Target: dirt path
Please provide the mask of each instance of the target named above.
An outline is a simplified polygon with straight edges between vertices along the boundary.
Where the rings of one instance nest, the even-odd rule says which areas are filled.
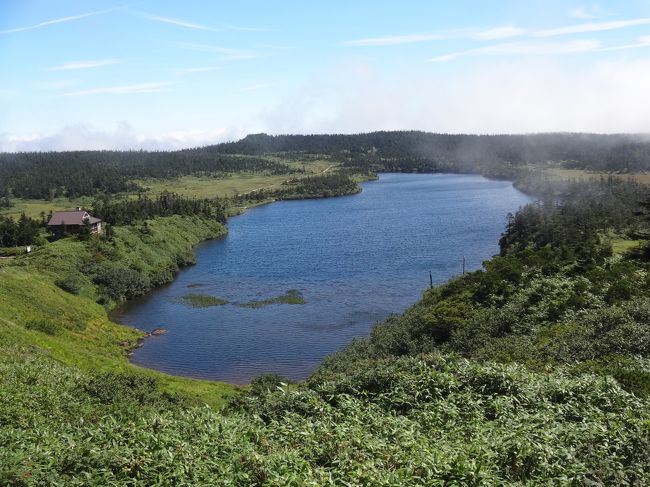
[[[263,189],[270,189],[279,186],[279,184],[273,184],[269,186],[263,186],[249,191],[244,193],[237,194],[238,197],[245,196]],[[336,164],[332,164],[319,173],[316,173],[316,175],[322,175],[324,174],[333,168],[336,167]]]

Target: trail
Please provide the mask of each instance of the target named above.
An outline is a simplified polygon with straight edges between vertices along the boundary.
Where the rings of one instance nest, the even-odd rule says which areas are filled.
[[[244,193],[240,193],[236,195],[239,197],[244,196],[258,191],[264,189],[270,189],[279,186],[279,184],[272,184],[274,185],[266,186],[262,186]],[[336,164],[332,164],[326,168],[322,171],[318,173],[315,173],[315,175],[322,175],[324,174],[333,168],[336,167]]]

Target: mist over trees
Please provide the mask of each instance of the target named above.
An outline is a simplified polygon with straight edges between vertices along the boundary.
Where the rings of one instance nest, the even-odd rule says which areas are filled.
[[[650,139],[646,136],[621,134],[612,135],[559,133],[555,134],[503,135],[438,134],[416,131],[397,131],[347,135],[282,135],[252,134],[237,142],[217,145],[221,153],[259,154],[277,152],[300,152],[335,155],[354,163],[376,164],[384,168],[422,170],[459,169],[476,171],[498,164],[515,165],[537,165],[551,161],[562,163],[562,167],[611,171],[638,171],[650,169]]]

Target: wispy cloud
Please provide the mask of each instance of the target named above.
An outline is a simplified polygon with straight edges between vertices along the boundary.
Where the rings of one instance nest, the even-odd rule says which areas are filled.
[[[514,37],[523,35],[527,33],[525,29],[513,26],[499,26],[480,31],[466,28],[462,29],[454,29],[440,32],[397,35],[356,39],[341,42],[340,45],[347,46],[387,46],[409,44],[429,42],[439,40],[457,39],[464,38],[485,41]]]
[[[217,32],[223,30],[221,29],[215,28],[204,25],[179,19],[172,18],[149,14],[142,15],[147,19],[153,21],[170,24],[186,28],[200,30]]]
[[[128,94],[153,93],[169,91],[169,86],[173,83],[167,82],[154,82],[150,83],[144,83],[128,85],[96,88],[66,93],[65,96],[81,96],[99,94],[114,94],[119,95]]]
[[[65,79],[67,80],[60,80],[46,81],[38,82],[34,84],[35,88],[45,90],[57,90],[70,89],[78,83],[76,80]]]
[[[637,43],[608,47],[601,49],[601,51],[612,51],[632,49],[642,48],[646,48],[650,47],[650,36],[642,36],[638,38]]]
[[[606,17],[612,15],[612,13],[604,9],[598,5],[592,5],[590,6],[582,6],[574,8],[569,11],[569,15],[575,18],[584,19],[596,19]]]
[[[181,48],[202,52],[221,54],[223,60],[234,60],[253,59],[259,57],[257,53],[253,51],[245,49],[229,48],[214,45],[200,44],[184,43],[177,46]]]
[[[437,62],[450,61],[460,57],[473,56],[517,55],[536,55],[559,54],[567,54],[580,53],[598,50],[601,46],[600,41],[594,40],[578,40],[580,41],[560,42],[520,42],[496,44],[475,49],[460,51],[429,59],[429,62]]]
[[[174,71],[178,75],[183,75],[196,73],[216,71],[221,68],[218,67],[210,66],[199,66],[201,67],[181,68]]]
[[[288,45],[268,44],[260,44],[256,46],[262,49],[267,49],[271,50],[284,51],[294,49],[296,48],[293,46]]]
[[[122,61],[114,59],[109,59],[105,60],[85,61],[70,62],[61,65],[49,68],[50,71],[73,70],[86,69],[105,66],[110,65],[118,64]]]
[[[351,40],[342,42],[341,45],[352,46],[379,46],[396,45],[418,43],[445,39],[448,37],[443,34],[413,34],[409,35],[399,35]]]
[[[480,32],[475,35],[475,38],[479,40],[484,40],[486,41],[513,37],[520,36],[526,33],[525,29],[512,26],[502,26],[493,28]]]
[[[581,24],[570,26],[541,30],[534,33],[534,36],[539,37],[547,37],[571,34],[586,33],[603,31],[614,30],[643,25],[650,25],[650,18],[638,18],[634,19]]]
[[[248,92],[260,90],[272,86],[268,83],[260,83],[248,86],[247,86],[241,89],[240,92]]]
[[[221,28],[225,30],[241,31],[256,32],[267,32],[271,30],[272,29],[257,27],[253,27],[241,26],[229,24],[220,24]]]
[[[89,17],[104,14],[115,10],[117,9],[108,9],[104,10],[92,12],[71,16],[48,20],[33,25],[2,30],[0,30],[0,34],[5,34],[25,31],[32,30],[44,27],[51,25],[73,21]]]

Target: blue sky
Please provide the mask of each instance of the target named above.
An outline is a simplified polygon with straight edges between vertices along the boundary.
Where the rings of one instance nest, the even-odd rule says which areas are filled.
[[[646,132],[650,131],[650,0],[589,3],[564,1],[284,1],[137,1],[126,3],[93,0],[75,1],[0,0],[0,150],[111,148],[178,148],[235,139],[251,132],[287,133],[356,132],[384,129],[418,129],[441,132],[518,133],[545,131]]]

